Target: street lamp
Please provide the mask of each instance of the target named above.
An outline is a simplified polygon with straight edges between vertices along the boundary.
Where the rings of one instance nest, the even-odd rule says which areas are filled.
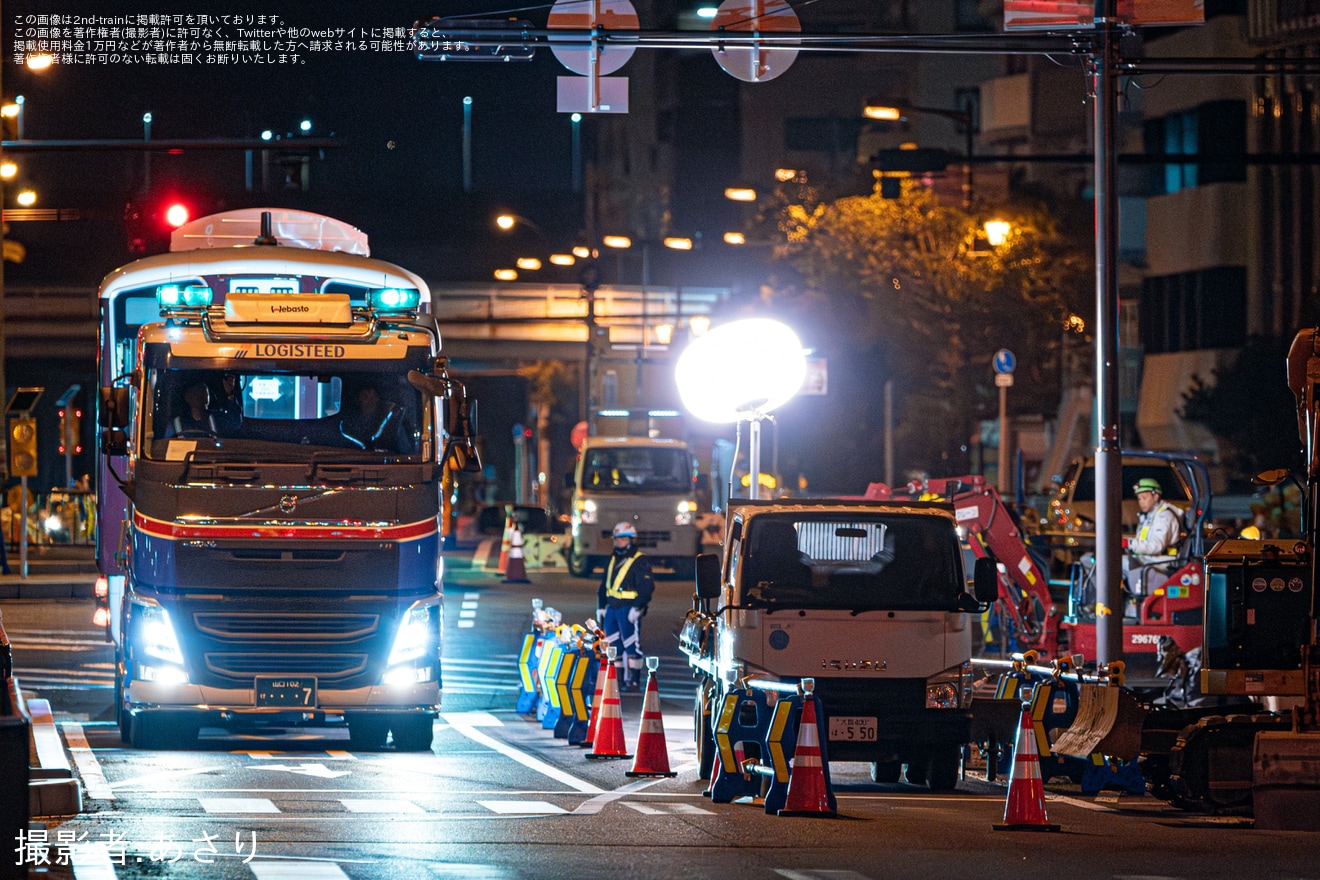
[[[799,337],[787,325],[771,319],[757,318],[738,321],[717,327],[694,340],[680,355],[675,372],[676,383],[685,406],[696,418],[717,423],[750,422],[749,459],[749,498],[758,499],[760,480],[760,423],[797,394],[806,376],[806,360]]]
[[[963,111],[912,105],[902,100],[887,97],[869,98],[863,109],[863,117],[879,121],[902,121],[910,114],[922,114],[941,117],[954,121],[965,135],[963,201],[963,209],[970,209],[973,195],[973,179],[972,162],[975,128],[972,102],[968,100]]]

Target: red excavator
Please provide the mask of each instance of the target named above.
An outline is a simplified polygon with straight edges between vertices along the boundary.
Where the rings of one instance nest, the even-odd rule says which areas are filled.
[[[1050,588],[1045,560],[1033,557],[1018,520],[995,489],[980,474],[915,481],[893,489],[880,482],[869,485],[865,498],[878,499],[944,500],[953,504],[958,525],[966,531],[968,547],[975,556],[993,558],[1000,566],[1000,613],[1011,631],[1019,651],[1034,649],[1046,658],[1079,653],[1093,661],[1096,648],[1093,567],[1073,563],[1063,610]],[[1167,636],[1184,652],[1201,645],[1201,624],[1204,601],[1204,526],[1208,512],[1208,477],[1204,464],[1192,456],[1174,453],[1128,451],[1123,454],[1161,459],[1182,472],[1193,497],[1184,517],[1184,536],[1168,563],[1147,569],[1142,593],[1124,604],[1124,653],[1131,678],[1155,674],[1160,637]]]

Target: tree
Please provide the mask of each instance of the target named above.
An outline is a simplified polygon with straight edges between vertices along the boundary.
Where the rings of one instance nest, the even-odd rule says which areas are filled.
[[[982,218],[942,202],[924,186],[906,181],[900,199],[882,199],[879,190],[826,202],[786,202],[777,214],[778,227],[785,240],[775,254],[784,273],[762,297],[778,310],[793,315],[812,346],[830,353],[832,397],[836,374],[842,381],[830,414],[813,425],[844,461],[879,460],[879,389],[890,379],[897,390],[896,462],[929,472],[965,473],[970,464],[967,455],[974,424],[997,413],[997,397],[990,363],[997,348],[1013,348],[1020,364],[1012,399],[1016,411],[1048,412],[1057,404],[1059,342],[1068,317],[1093,290],[1090,252],[1059,231],[1058,224],[1039,208],[1024,205],[998,213],[1013,229],[1004,244],[991,248],[980,234]]]
[[[1182,417],[1205,426],[1223,445],[1219,458],[1230,470],[1230,480],[1243,483],[1252,475],[1266,469],[1288,466],[1296,472],[1302,467],[1301,442],[1297,432],[1296,402],[1286,382],[1285,362],[1291,339],[1257,336],[1249,339],[1230,366],[1215,370],[1209,379],[1194,375],[1192,385],[1183,395]]]

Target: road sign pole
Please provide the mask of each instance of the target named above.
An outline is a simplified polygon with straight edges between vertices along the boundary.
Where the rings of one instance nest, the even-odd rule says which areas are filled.
[[[1006,497],[1011,487],[1009,477],[1009,430],[1007,412],[1007,384],[1003,382],[998,382],[999,418],[998,469],[997,481],[1000,495]],[[1011,380],[1011,374],[999,374],[1008,376]]]

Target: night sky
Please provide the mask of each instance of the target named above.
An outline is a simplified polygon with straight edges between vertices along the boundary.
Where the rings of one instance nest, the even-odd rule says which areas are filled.
[[[169,4],[91,0],[7,0],[3,5],[6,99],[24,94],[26,139],[142,138],[144,112],[152,113],[151,139],[257,137],[264,128],[296,139],[298,121],[311,118],[313,136],[339,138],[346,144],[314,159],[308,193],[278,188],[264,195],[246,193],[243,151],[190,151],[181,156],[152,155],[150,192],[144,193],[144,157],[138,152],[81,152],[20,156],[21,178],[41,194],[40,207],[77,208],[116,222],[129,201],[177,196],[198,204],[200,213],[267,202],[318,210],[350,221],[371,235],[377,255],[416,264],[423,254],[442,272],[448,240],[504,204],[534,214],[541,204],[562,202],[571,182],[569,118],[555,111],[555,77],[566,72],[545,49],[530,64],[422,62],[406,51],[303,51],[298,64],[59,64],[38,75],[14,64],[14,29],[39,26],[33,16],[53,14],[112,16],[153,13],[281,16],[285,25],[316,30],[402,28],[436,14],[496,13],[498,4],[447,0],[428,2],[217,3]],[[67,223],[27,224],[11,236],[31,242],[32,262],[13,274],[54,273],[77,281],[101,275],[87,265],[53,264],[43,258],[42,242],[67,235]],[[463,193],[462,99],[472,96],[472,194]],[[118,234],[84,222],[78,240],[91,243]],[[237,24],[220,25],[231,39],[239,38]],[[544,22],[544,10],[515,13]]]

